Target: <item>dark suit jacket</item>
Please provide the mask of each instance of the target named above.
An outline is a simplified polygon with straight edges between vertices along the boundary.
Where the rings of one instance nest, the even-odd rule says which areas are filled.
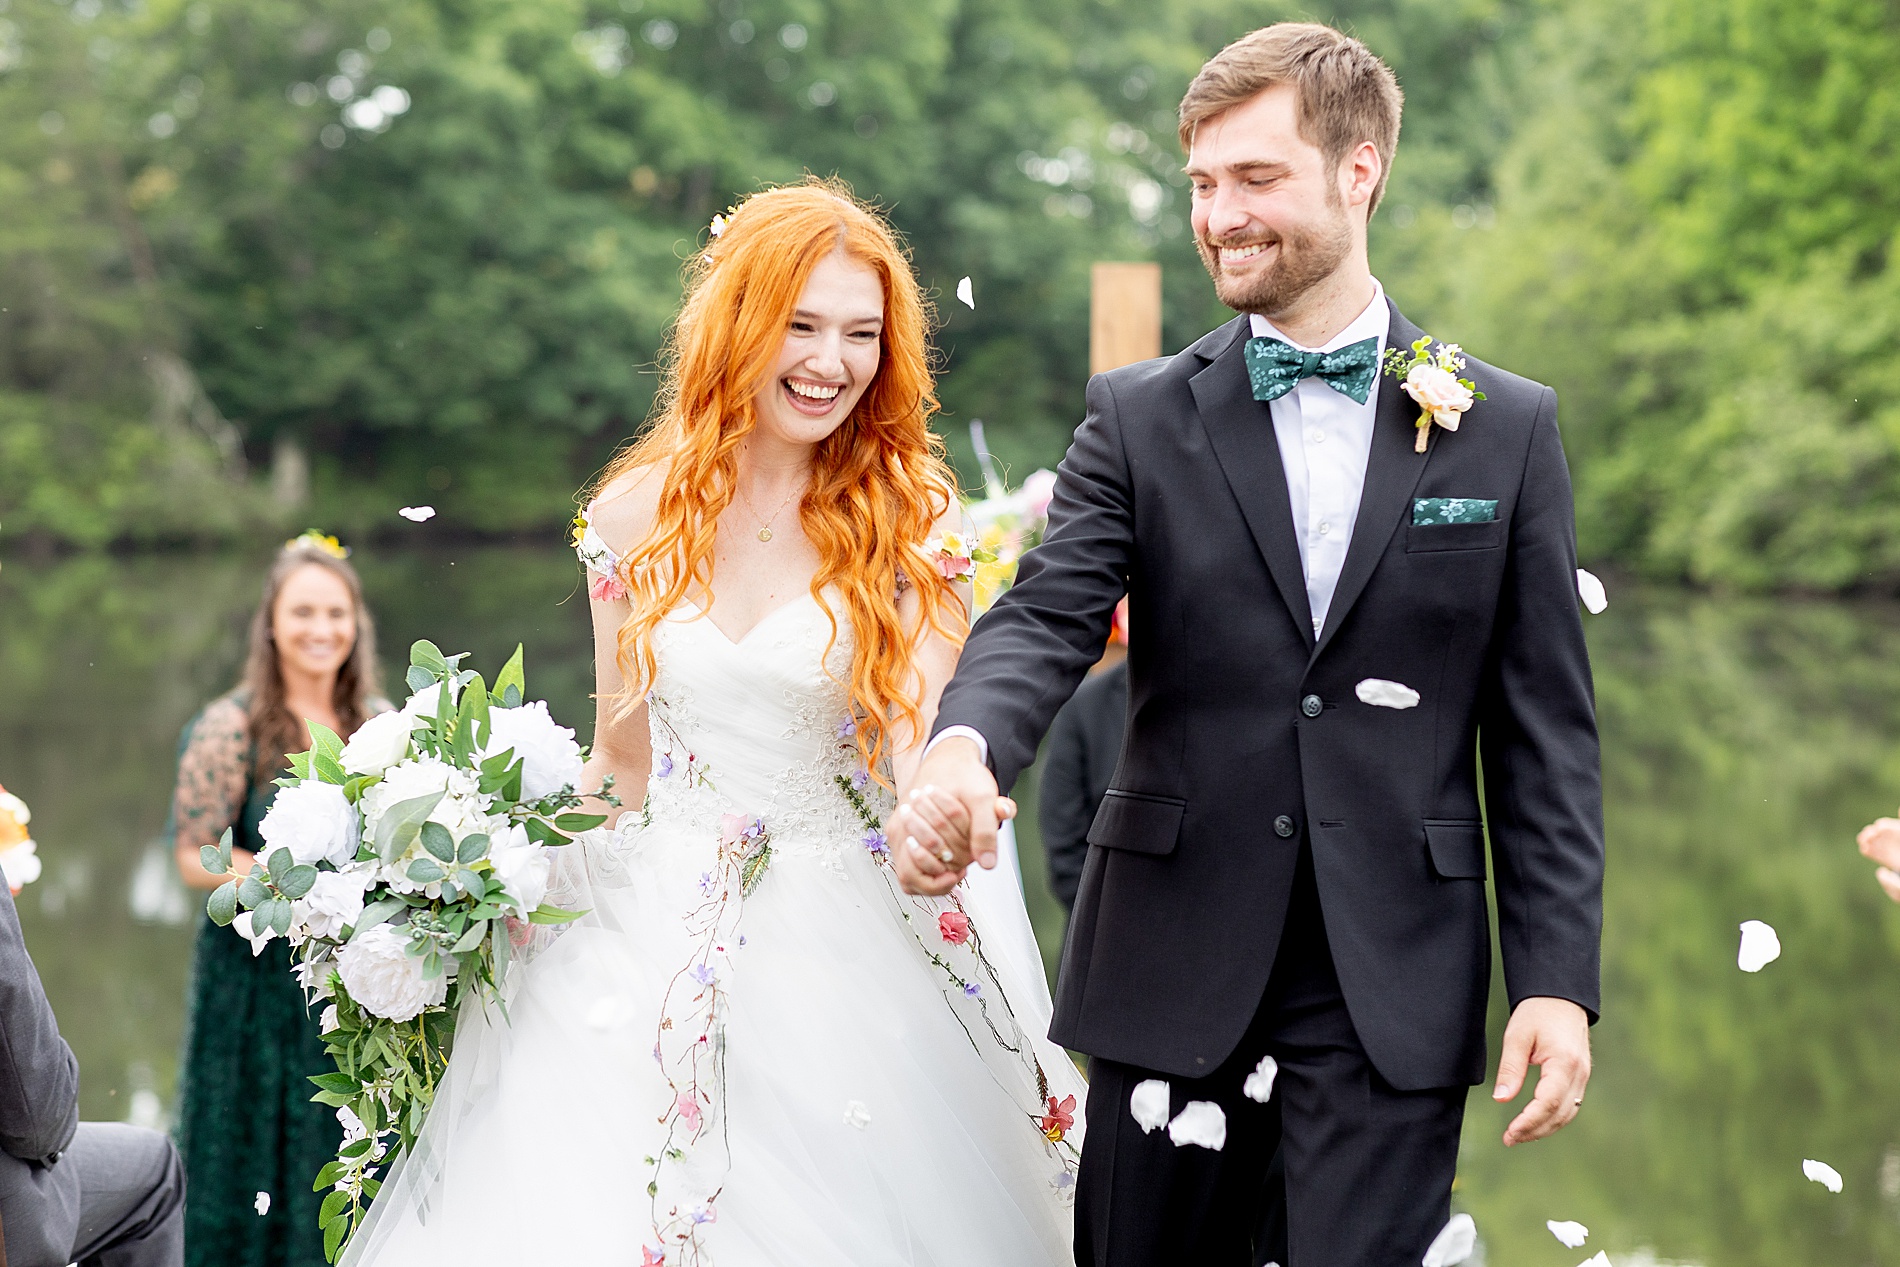
[[[1111,783],[1122,750],[1128,707],[1128,665],[1125,660],[1085,679],[1059,711],[1048,733],[1038,793],[1038,821],[1053,892],[1066,910],[1072,910],[1089,845],[1086,836]]]
[[[59,1166],[56,1155],[70,1144],[78,1126],[77,1061],[61,1036],[24,942],[11,895],[0,876],[0,1224],[4,1229],[7,1259],[18,1267],[66,1263],[70,1259],[79,1222],[79,1177],[70,1165]]]
[[[1453,434],[1435,428],[1427,455],[1413,453],[1417,407],[1383,375],[1361,507],[1326,625],[1315,639],[1270,410],[1249,393],[1241,317],[1178,355],[1097,375],[1087,387],[1087,413],[1061,466],[1044,543],[1025,557],[1016,584],[976,626],[943,698],[936,726],[970,725],[985,735],[1000,784],[1010,787],[1106,639],[1115,601],[1130,594],[1130,731],[1111,790],[1096,818],[1063,961],[1051,1037],[1073,1049],[1181,1077],[1208,1073],[1233,1051],[1258,1006],[1275,957],[1300,847],[1308,841],[1336,970],[1356,1031],[1377,1070],[1402,1090],[1482,1081],[1490,953],[1476,755],[1482,747],[1502,955],[1509,1000],[1556,995],[1597,1013],[1603,846],[1593,691],[1578,604],[1571,495],[1551,389],[1472,360],[1466,373],[1485,394]],[[1414,526],[1415,497],[1495,498],[1495,522]],[[1368,677],[1407,683],[1423,700],[1404,712],[1361,703],[1354,687]],[[1403,348],[1421,333],[1393,308],[1387,347]]]

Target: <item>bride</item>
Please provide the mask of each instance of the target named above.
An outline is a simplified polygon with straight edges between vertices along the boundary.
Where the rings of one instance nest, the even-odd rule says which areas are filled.
[[[505,1007],[464,1012],[452,1061],[420,1141],[392,1174],[344,1261],[363,1265],[470,1264],[1029,1267],[1071,1263],[1069,1207],[1082,1128],[1081,1078],[1046,1038],[1049,998],[1017,891],[976,877],[941,900],[903,894],[880,826],[906,788],[968,623],[968,559],[952,537],[952,482],[928,423],[935,408],[923,299],[893,230],[836,185],[811,181],[754,195],[726,220],[689,274],[656,424],[613,464],[580,522],[577,544],[590,577],[600,708],[587,786],[610,773],[630,808],[565,851],[549,901],[590,913],[557,932],[541,930],[505,984]]]

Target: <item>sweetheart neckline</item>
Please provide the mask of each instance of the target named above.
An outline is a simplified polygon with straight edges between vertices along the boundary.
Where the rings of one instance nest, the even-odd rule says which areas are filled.
[[[734,639],[715,620],[710,611],[691,599],[681,599],[681,606],[691,606],[699,615],[696,620],[682,623],[704,623],[712,628],[727,645],[735,649],[742,648],[759,630],[802,600],[815,600],[811,592],[807,591],[780,604],[756,621],[741,637]]]

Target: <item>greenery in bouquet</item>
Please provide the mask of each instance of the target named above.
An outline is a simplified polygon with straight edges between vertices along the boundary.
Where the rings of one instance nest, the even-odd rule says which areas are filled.
[[[313,748],[290,758],[291,768],[259,830],[264,843],[259,866],[213,891],[207,909],[214,922],[235,927],[259,952],[272,937],[287,937],[303,988],[327,1001],[320,1022],[337,1071],[314,1078],[319,1102],[335,1106],[346,1137],[338,1156],[315,1177],[316,1189],[331,1188],[320,1209],[326,1253],[333,1262],[378,1191],[383,1164],[413,1145],[447,1064],[459,1008],[467,998],[497,1002],[513,949],[525,944],[532,924],[563,924],[580,914],[545,904],[554,847],[606,821],[601,815],[578,812],[584,751],[539,701],[527,703],[519,647],[492,687],[428,641],[414,643],[406,683],[414,693],[402,709],[371,718],[347,741],[312,722]],[[204,866],[221,875],[233,867],[229,831],[219,845],[204,848]],[[614,805],[610,780],[596,795]]]

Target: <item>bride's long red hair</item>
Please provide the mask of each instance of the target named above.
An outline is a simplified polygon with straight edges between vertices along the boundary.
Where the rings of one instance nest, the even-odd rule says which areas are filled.
[[[640,469],[665,473],[651,530],[625,557],[622,572],[632,610],[618,632],[617,659],[630,705],[655,678],[654,630],[696,587],[711,593],[716,522],[735,496],[738,448],[755,425],[754,394],[777,363],[796,305],[817,264],[836,249],[874,269],[883,284],[884,315],[879,368],[847,420],[815,447],[810,484],[799,506],[801,526],[821,559],[810,590],[837,630],[837,617],[823,591],[836,585],[854,633],[848,684],[860,754],[879,781],[895,723],[916,737],[922,726],[920,679],[913,658],[925,627],[961,643],[968,611],[925,544],[952,503],[955,482],[930,422],[938,408],[928,338],[931,315],[895,230],[839,182],[811,178],[801,184],[771,189],[748,198],[686,269],[685,300],[662,351],[663,380],[651,427],[610,463],[591,494]],[[919,591],[923,622],[907,629],[896,607],[901,574]]]

